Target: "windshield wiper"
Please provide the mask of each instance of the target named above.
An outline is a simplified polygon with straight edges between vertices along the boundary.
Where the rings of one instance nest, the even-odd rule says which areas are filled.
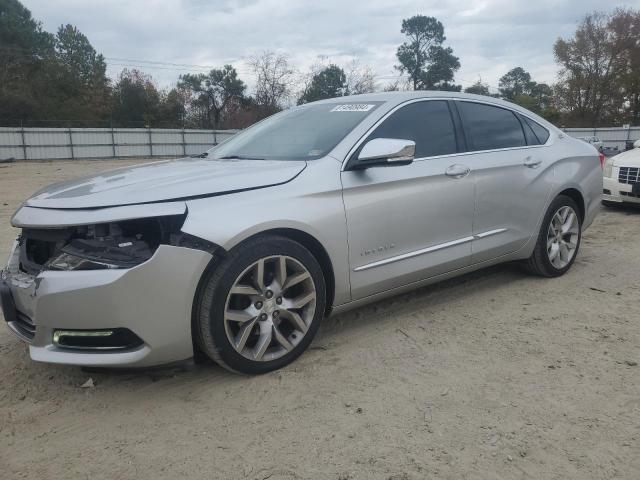
[[[208,157],[208,152],[204,152],[199,154],[190,155],[190,158],[204,158]]]
[[[233,155],[228,155],[230,156],[225,156],[218,158],[221,159],[231,159],[250,160],[264,160],[264,158],[252,157],[243,156]]]

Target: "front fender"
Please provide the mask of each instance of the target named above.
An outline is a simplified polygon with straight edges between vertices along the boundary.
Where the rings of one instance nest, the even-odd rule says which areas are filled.
[[[340,164],[331,159],[324,159],[310,162],[308,167],[296,179],[285,185],[221,196],[187,201],[188,214],[181,231],[212,242],[228,251],[246,239],[260,233],[276,229],[291,229],[303,232],[313,237],[322,245],[330,259],[335,277],[335,305],[350,301],[349,270],[347,246],[347,231],[339,172]]]

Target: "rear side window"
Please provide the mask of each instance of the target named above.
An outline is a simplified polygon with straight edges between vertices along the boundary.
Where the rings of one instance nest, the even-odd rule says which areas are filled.
[[[464,127],[470,142],[470,150],[486,150],[526,146],[525,136],[520,122],[516,117],[514,113],[509,110],[484,104],[468,102],[459,102],[458,106],[464,121]]]
[[[412,140],[416,143],[415,158],[419,158],[456,153],[457,149],[454,125],[451,116],[447,102],[432,100],[412,103],[399,109],[387,118],[367,139],[371,140],[377,138],[388,138]]]
[[[548,139],[550,134],[548,130],[536,122],[524,116],[519,116],[522,120],[525,127],[525,131],[527,134],[527,140],[529,145],[541,145],[545,144]]]

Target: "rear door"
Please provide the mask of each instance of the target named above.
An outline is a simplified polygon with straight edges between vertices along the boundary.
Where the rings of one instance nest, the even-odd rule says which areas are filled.
[[[442,100],[423,100],[404,105],[383,120],[351,156],[356,158],[360,148],[369,140],[376,138],[392,138],[416,141],[416,159],[409,165],[380,167],[342,172],[343,193],[348,229],[352,297],[357,299],[468,265],[470,261],[474,204],[473,178],[456,154],[460,149],[449,102]]]
[[[515,251],[524,245],[531,235],[544,208],[551,186],[548,178],[552,161],[543,145],[550,135],[544,128],[531,120],[542,139],[537,138],[528,119],[506,108],[479,102],[459,100],[456,104],[461,116],[469,150],[467,162],[475,173],[476,203],[473,227],[472,263],[477,263]]]

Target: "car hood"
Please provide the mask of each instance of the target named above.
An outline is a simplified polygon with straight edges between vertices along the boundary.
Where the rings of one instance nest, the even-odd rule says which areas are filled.
[[[640,167],[640,148],[636,148],[623,152],[613,157],[612,156],[613,165],[618,167],[622,166],[635,167]]]
[[[76,209],[97,208],[186,199],[225,194],[283,184],[295,178],[306,166],[305,161],[287,161],[185,158],[120,168],[81,178],[51,185],[39,191],[24,203],[28,206],[57,209]]]

